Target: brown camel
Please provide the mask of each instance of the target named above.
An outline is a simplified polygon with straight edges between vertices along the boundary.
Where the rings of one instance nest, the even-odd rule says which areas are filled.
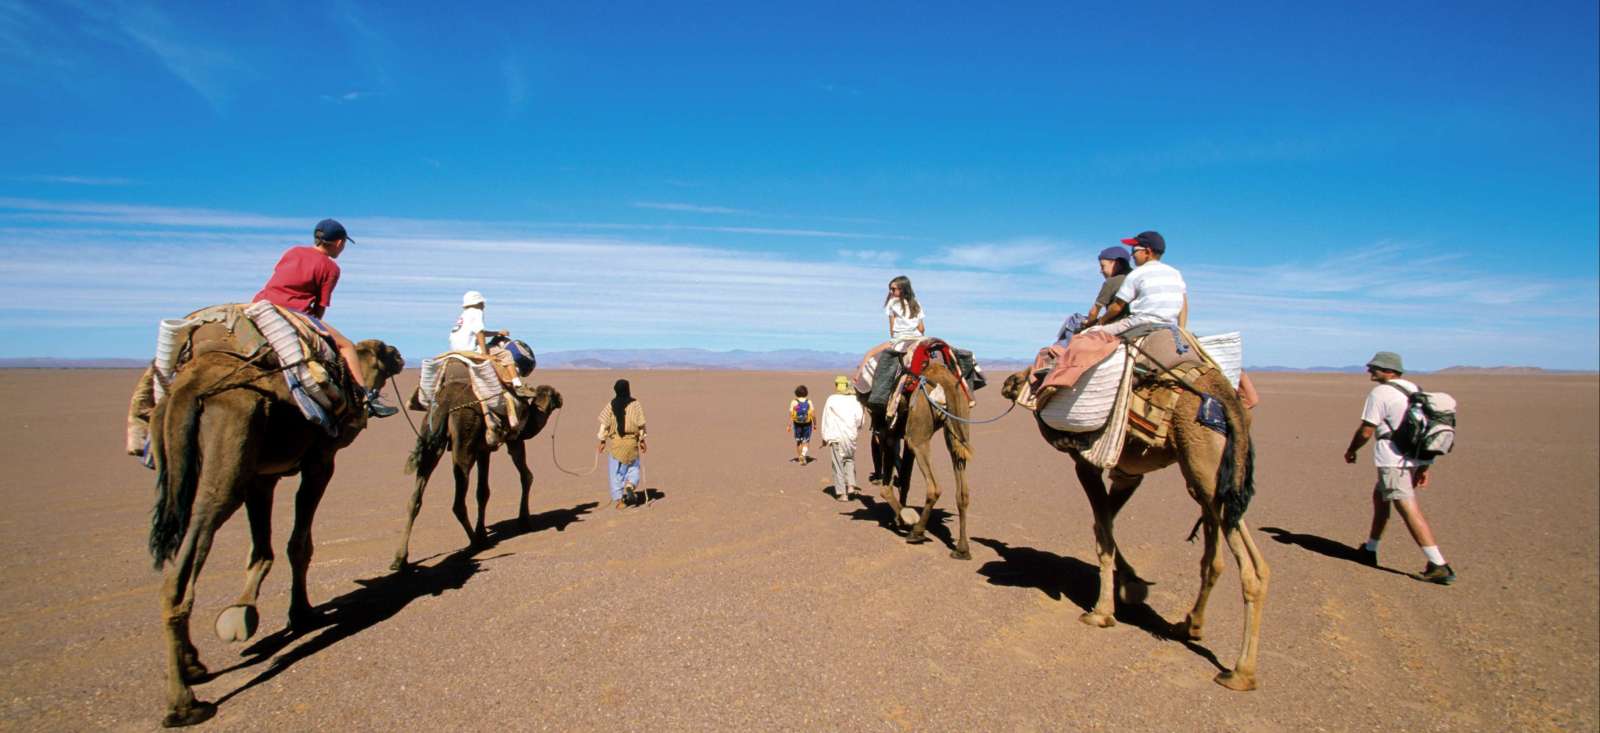
[[[470,384],[470,378],[464,366],[451,360],[446,366],[445,376],[424,421],[424,429],[406,465],[406,472],[416,474],[415,488],[408,504],[407,518],[400,545],[391,564],[392,572],[406,569],[410,537],[415,519],[420,509],[426,484],[446,449],[451,450],[455,487],[453,511],[467,535],[470,547],[486,545],[485,512],[489,496],[489,460],[492,449],[487,445],[485,418]],[[521,431],[505,440],[505,446],[520,476],[521,492],[519,520],[526,529],[529,525],[529,497],[533,476],[525,456],[525,442],[541,432],[554,411],[562,407],[561,394],[547,385],[539,385],[530,400],[519,400],[519,410],[530,410]],[[466,504],[467,480],[475,463],[477,468],[477,522],[475,531],[469,523]]]
[[[935,432],[942,429],[951,459],[958,495],[959,537],[950,557],[965,560],[970,559],[967,526],[969,491],[965,473],[966,464],[973,454],[967,425],[959,421],[968,419],[969,411],[966,398],[955,374],[942,363],[928,364],[922,375],[928,389],[941,388],[948,404],[946,410],[953,419],[936,409],[926,394],[919,388],[902,407],[893,424],[885,417],[885,409],[869,407],[874,443],[874,474],[881,486],[880,495],[890,506],[897,527],[905,527],[900,515],[909,485],[905,462],[895,455],[902,440],[914,457],[926,484],[926,499],[918,518],[907,534],[906,543],[918,544],[928,541],[925,533],[927,524],[940,494],[931,462],[931,440]]]
[[[1180,390],[1166,444],[1157,449],[1129,439],[1110,472],[1111,488],[1107,490],[1100,469],[1078,453],[1082,444],[1076,436],[1051,428],[1035,415],[1041,434],[1053,447],[1073,457],[1077,476],[1091,504],[1100,572],[1099,594],[1094,608],[1079,618],[1086,624],[1099,627],[1113,626],[1117,568],[1127,576],[1123,582],[1144,585],[1135,572],[1119,557],[1113,531],[1114,518],[1141,483],[1144,475],[1177,463],[1201,512],[1199,527],[1205,532],[1198,597],[1184,621],[1173,626],[1172,633],[1179,639],[1200,640],[1208,597],[1224,566],[1217,547],[1224,539],[1239,566],[1245,610],[1244,637],[1236,666],[1217,675],[1214,681],[1232,690],[1254,690],[1261,614],[1270,572],[1242,519],[1253,492],[1253,447],[1249,438],[1250,418],[1226,377],[1216,368],[1208,368],[1190,384],[1221,402],[1232,434],[1226,437],[1196,420],[1202,398],[1162,376],[1166,387]],[[1007,378],[1001,394],[1014,400],[1029,373],[1026,369]]]
[[[216,618],[215,628],[221,639],[240,642],[254,635],[258,622],[256,596],[273,562],[270,523],[274,488],[280,477],[301,473],[288,549],[291,566],[290,628],[305,629],[316,619],[306,592],[306,575],[313,551],[312,518],[334,471],[336,452],[351,443],[365,426],[365,416],[358,411],[342,425],[337,439],[302,417],[278,369],[226,351],[195,349],[201,352],[178,370],[166,397],[155,409],[151,421],[151,449],[157,473],[157,495],[148,544],[158,567],[167,565],[161,598],[168,653],[168,711],[162,723],[168,727],[197,724],[213,716],[216,705],[196,699],[190,685],[209,675],[188,635],[196,583],[217,530],[243,504],[251,531],[251,549],[243,593]],[[360,388],[378,388],[403,369],[404,361],[397,350],[375,339],[355,345],[369,383]],[[196,333],[195,343],[226,339],[218,326],[207,326],[213,334]]]

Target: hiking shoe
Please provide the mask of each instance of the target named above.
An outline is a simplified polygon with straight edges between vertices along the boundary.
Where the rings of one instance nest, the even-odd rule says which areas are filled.
[[[388,417],[397,414],[398,408],[382,404],[380,400],[380,395],[378,390],[369,390],[366,394],[366,411],[368,416],[380,418]]]
[[[1361,564],[1370,567],[1378,567],[1377,554],[1376,550],[1369,550],[1364,547],[1358,547],[1356,550],[1357,561]]]
[[[1429,561],[1423,572],[1417,577],[1421,580],[1442,585],[1449,585],[1456,581],[1456,576],[1449,564],[1437,565]]]

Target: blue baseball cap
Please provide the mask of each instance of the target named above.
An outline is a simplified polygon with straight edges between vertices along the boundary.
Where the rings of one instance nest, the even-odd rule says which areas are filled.
[[[314,236],[319,239],[326,240],[330,240],[342,239],[353,242],[355,240],[347,234],[346,230],[342,224],[336,220],[331,218],[327,218],[319,222],[314,229]]]
[[[1132,238],[1121,239],[1122,243],[1131,247],[1143,247],[1158,255],[1164,254],[1166,246],[1162,235],[1155,231],[1144,231]]]
[[[1103,250],[1098,254],[1098,259],[1105,260],[1119,260],[1130,261],[1130,256],[1129,251],[1121,247],[1113,246]]]

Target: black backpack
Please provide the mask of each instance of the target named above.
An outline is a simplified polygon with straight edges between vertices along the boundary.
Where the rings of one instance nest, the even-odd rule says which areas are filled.
[[[1451,452],[1454,448],[1456,421],[1456,402],[1450,395],[1440,392],[1412,391],[1392,382],[1385,382],[1387,386],[1393,387],[1407,396],[1407,408],[1398,426],[1387,435],[1378,436],[1390,440],[1399,454],[1414,459],[1430,460]]]

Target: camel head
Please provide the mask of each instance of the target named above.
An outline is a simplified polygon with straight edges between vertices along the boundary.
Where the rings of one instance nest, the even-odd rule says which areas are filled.
[[[368,389],[379,389],[390,379],[397,375],[404,369],[405,360],[396,348],[376,339],[366,339],[355,344],[357,354],[360,359],[369,384],[362,385]]]
[[[531,401],[533,407],[543,413],[548,414],[560,409],[563,405],[562,396],[558,391],[548,385],[538,385],[535,389],[535,394]]]
[[[1020,395],[1029,375],[1027,370],[1023,370],[1008,376],[1004,382],[1001,391],[1001,395],[1009,400],[1014,400]]]

